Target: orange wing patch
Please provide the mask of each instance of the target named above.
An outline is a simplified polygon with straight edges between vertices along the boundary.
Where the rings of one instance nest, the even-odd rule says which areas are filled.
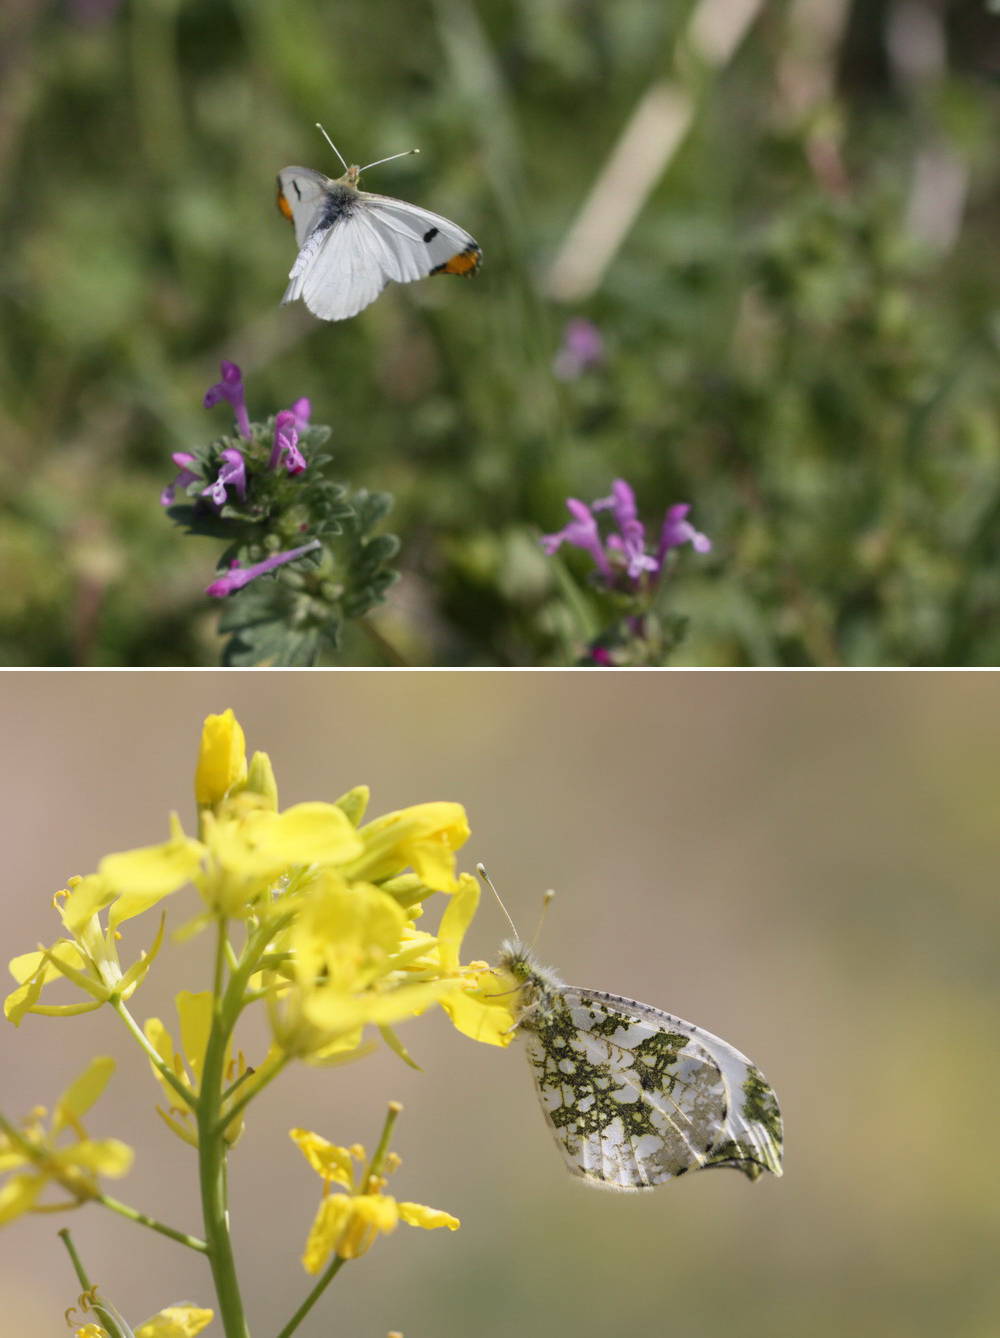
[[[281,188],[279,180],[276,199],[277,207],[283,216],[294,225],[294,216],[290,205]]]
[[[478,269],[481,263],[482,253],[478,245],[471,241],[466,247],[446,262],[435,267],[430,273],[435,274],[443,273],[471,277]]]

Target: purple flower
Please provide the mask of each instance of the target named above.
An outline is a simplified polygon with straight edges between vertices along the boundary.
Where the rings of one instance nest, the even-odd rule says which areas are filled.
[[[578,317],[569,320],[564,328],[562,344],[553,361],[553,373],[558,379],[566,381],[577,379],[585,371],[602,363],[604,359],[604,344],[599,329],[591,321]]]
[[[244,438],[249,439],[251,435],[249,420],[245,404],[245,396],[241,370],[236,364],[223,360],[220,365],[222,380],[211,387],[204,396],[204,408],[210,408],[223,400],[227,400],[233,408],[239,432]]]
[[[612,572],[603,548],[596,519],[586,505],[577,499],[568,497],[566,504],[574,519],[560,531],[540,537],[542,545],[547,554],[553,555],[563,542],[568,542],[589,552],[603,575],[610,581]]]
[[[613,481],[611,495],[592,504],[592,511],[611,509],[620,533],[610,535],[607,541],[608,548],[620,552],[625,559],[627,572],[632,581],[638,581],[644,571],[659,572],[659,562],[645,551],[645,529],[637,514],[634,492],[626,481],[619,479]]]
[[[269,461],[269,468],[278,470],[283,464],[289,474],[299,474],[307,468],[307,462],[297,446],[298,437],[296,409],[280,411],[276,416],[274,443]],[[298,401],[296,408],[304,402]]]
[[[243,568],[234,560],[229,571],[216,580],[206,588],[206,594],[215,597],[225,597],[244,587],[259,576],[296,559],[321,546],[319,539],[314,539],[307,544],[297,548],[277,553],[253,565]]]
[[[703,534],[698,531],[685,519],[691,508],[690,504],[677,504],[668,508],[663,523],[657,558],[661,562],[670,549],[689,541],[696,552],[706,553],[712,549],[711,541]]]
[[[196,457],[192,454],[185,452],[174,452],[171,457],[180,470],[173,482],[163,489],[160,496],[160,504],[164,506],[173,505],[177,488],[186,488],[191,482],[200,481],[200,475],[190,469],[190,465],[195,461]]]
[[[221,453],[223,463],[214,482],[202,490],[202,495],[207,495],[217,508],[221,508],[227,500],[226,485],[233,485],[240,500],[244,500],[246,493],[246,468],[242,454],[237,448],[226,448]]]
[[[294,425],[296,429],[300,433],[309,426],[309,422],[311,414],[311,401],[306,397],[302,397],[295,402],[291,407],[290,411],[294,416]]]
[[[655,554],[647,550],[645,527],[638,517],[634,491],[624,479],[615,479],[609,496],[597,500],[589,507],[573,497],[565,502],[574,519],[562,530],[540,538],[545,552],[552,555],[564,541],[590,552],[606,585],[621,588],[623,577],[627,579],[627,589],[634,591],[645,583],[647,588],[655,584],[661,573],[664,560],[669,550],[689,541],[697,552],[710,552],[711,542],[685,519],[691,505],[679,504],[668,508],[663,522],[659,544]],[[615,527],[603,539],[597,518],[601,512],[610,512]]]

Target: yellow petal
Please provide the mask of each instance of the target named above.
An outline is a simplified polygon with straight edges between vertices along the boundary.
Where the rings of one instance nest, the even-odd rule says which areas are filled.
[[[353,994],[326,988],[316,990],[305,999],[303,1006],[306,1016],[318,1026],[331,1032],[341,1032],[363,1024],[391,1025],[408,1017],[419,1015],[435,1003],[443,1002],[460,989],[457,981],[441,980],[401,986],[383,993],[365,993]]]
[[[200,843],[185,836],[178,826],[169,840],[161,844],[112,854],[101,860],[98,871],[120,895],[109,915],[109,924],[112,928],[147,909],[191,880],[199,870],[205,851]]]
[[[443,1211],[430,1208],[419,1204],[404,1202],[399,1202],[398,1209],[400,1218],[409,1225],[426,1229],[435,1229],[445,1227],[453,1231],[460,1227],[460,1220]]]
[[[52,1126],[53,1136],[68,1126],[75,1127],[80,1118],[86,1113],[101,1095],[115,1070],[115,1060],[110,1057],[95,1057],[81,1075],[75,1079],[58,1100],[54,1112]]]
[[[399,1217],[396,1201],[389,1196],[374,1194],[353,1196],[349,1201],[351,1212],[336,1247],[337,1256],[346,1259],[356,1259],[368,1251],[378,1234],[388,1234],[395,1230]]]
[[[409,866],[426,885],[440,891],[453,892],[459,888],[454,873],[454,852],[467,840],[470,833],[464,809],[460,804],[442,801],[414,806],[388,814],[360,829],[359,834],[364,841],[364,854],[344,870],[348,877],[379,881],[393,877]]]
[[[135,1338],[192,1338],[208,1326],[214,1317],[214,1311],[188,1304],[178,1304],[166,1308],[137,1328]]]
[[[179,1019],[182,1052],[194,1076],[196,1086],[200,1085],[202,1065],[212,1023],[214,997],[211,991],[196,992],[180,991],[175,999]]]
[[[69,894],[61,903],[60,912],[64,925],[77,938],[94,915],[115,899],[116,891],[106,880],[98,875],[94,874],[74,881]]]
[[[516,1019],[513,1009],[518,995],[517,988],[508,989],[505,978],[485,969],[472,977],[476,988],[455,991],[442,1000],[441,1006],[457,1029],[474,1040],[503,1047],[509,1046],[513,1038]]]
[[[362,990],[391,969],[391,956],[397,952],[407,923],[405,913],[390,896],[367,884],[356,884],[349,888],[334,871],[327,871],[312,887],[290,932],[289,941],[294,954],[293,965],[297,980],[304,990],[311,990],[318,979],[324,982],[323,988],[346,992]]]
[[[321,1201],[308,1236],[302,1261],[305,1271],[310,1274],[318,1273],[334,1249],[351,1214],[351,1199],[346,1195],[334,1194],[325,1197]]]
[[[204,722],[195,779],[195,798],[199,807],[213,806],[221,801],[231,789],[246,779],[245,736],[232,710],[228,709],[220,715],[208,715]]]
[[[290,1136],[302,1152],[312,1169],[326,1181],[339,1184],[349,1189],[353,1187],[354,1167],[350,1152],[345,1148],[332,1144],[318,1134],[302,1129],[295,1128],[290,1131]]]
[[[119,1178],[125,1175],[131,1167],[134,1157],[133,1149],[119,1140],[110,1138],[101,1140],[84,1140],[58,1153],[58,1161],[64,1165],[76,1167],[87,1172]]]
[[[44,1177],[36,1173],[23,1173],[9,1178],[0,1190],[0,1226],[5,1223],[30,1210],[37,1199],[45,1183]]]
[[[358,855],[362,849],[362,843],[345,813],[335,805],[318,802],[296,804],[279,815],[264,811],[248,814],[241,825],[244,837],[266,864],[276,865],[340,864]]]
[[[441,966],[445,972],[457,972],[459,968],[459,955],[463,939],[478,907],[480,891],[477,881],[470,875],[464,874],[460,877],[458,890],[449,902],[442,916],[438,932]]]

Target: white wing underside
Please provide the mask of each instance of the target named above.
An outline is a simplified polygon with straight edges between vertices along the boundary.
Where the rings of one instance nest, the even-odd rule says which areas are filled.
[[[572,1025],[561,1042],[559,1032],[538,1034],[530,1023],[523,1029],[529,1058],[544,1113],[570,1170],[593,1184],[616,1189],[636,1190],[653,1186],[689,1170],[723,1166],[736,1167],[754,1179],[764,1168],[781,1175],[781,1148],[764,1124],[746,1114],[746,1083],[751,1074],[764,1081],[750,1061],[727,1042],[683,1020],[646,1005],[604,993],[567,987],[560,992]],[[676,1058],[656,1075],[645,1065],[672,1034]],[[776,1102],[773,1107],[781,1136]]]
[[[336,320],[349,318],[374,301],[389,280],[404,283],[424,278],[474,242],[466,233],[444,217],[390,198],[361,192],[353,211],[326,229],[317,228],[323,208],[317,209],[290,274],[283,303],[301,298],[312,313],[323,319]],[[428,242],[424,238],[433,228],[437,232]]]

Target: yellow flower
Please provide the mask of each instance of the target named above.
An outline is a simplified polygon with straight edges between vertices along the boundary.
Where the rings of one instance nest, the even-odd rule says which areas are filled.
[[[164,1309],[136,1329],[136,1338],[193,1338],[210,1324],[214,1316],[214,1311],[189,1304],[177,1304]]]
[[[84,878],[71,878],[69,888],[57,896],[56,905],[64,925],[73,937],[59,939],[49,948],[23,954],[11,960],[9,968],[19,987],[8,995],[4,1004],[5,1015],[17,1026],[27,1012],[60,1017],[90,1011],[111,999],[128,999],[143,981],[162,944],[164,927],[162,923],[148,952],[143,951],[131,966],[123,972],[118,955],[118,934],[113,924],[103,929],[99,915],[115,898],[114,889],[98,874]],[[61,977],[66,978],[90,996],[87,1001],[72,1004],[50,1005],[37,1002],[45,985]]]
[[[72,1201],[61,1206],[72,1207],[100,1194],[97,1176],[121,1177],[127,1173],[133,1160],[133,1150],[117,1139],[91,1140],[86,1135],[81,1119],[101,1094],[116,1066],[110,1057],[95,1058],[58,1100],[47,1130],[43,1124],[45,1111],[39,1107],[19,1129],[3,1121],[0,1125],[0,1173],[9,1175],[0,1192],[0,1225],[28,1211],[47,1211],[47,1206],[35,1205],[50,1182],[66,1190]],[[74,1141],[60,1147],[56,1144],[64,1133],[74,1134]]]
[[[359,1146],[344,1148],[331,1144],[319,1135],[303,1129],[293,1129],[289,1134],[323,1182],[323,1195],[308,1236],[302,1264],[308,1273],[317,1274],[332,1254],[344,1260],[357,1258],[366,1253],[379,1235],[393,1232],[399,1221],[426,1229],[458,1229],[460,1221],[446,1212],[407,1202],[401,1202],[381,1192],[385,1183],[381,1172],[399,1161],[390,1154],[382,1156],[382,1166],[366,1162],[365,1150]],[[392,1105],[382,1141],[384,1145],[399,1106]],[[331,1185],[341,1186],[347,1191],[342,1194],[330,1194]]]
[[[454,852],[464,844],[471,833],[463,805],[451,802],[433,802],[414,806],[385,815],[359,829],[358,834],[364,842],[363,854],[342,870],[348,878],[378,882],[393,877],[408,867],[431,889],[447,892],[457,891],[459,884],[455,876]]]
[[[212,807],[222,801],[232,789],[246,779],[245,735],[232,710],[228,709],[220,715],[209,715],[204,722],[195,779],[195,798],[199,808]]]

